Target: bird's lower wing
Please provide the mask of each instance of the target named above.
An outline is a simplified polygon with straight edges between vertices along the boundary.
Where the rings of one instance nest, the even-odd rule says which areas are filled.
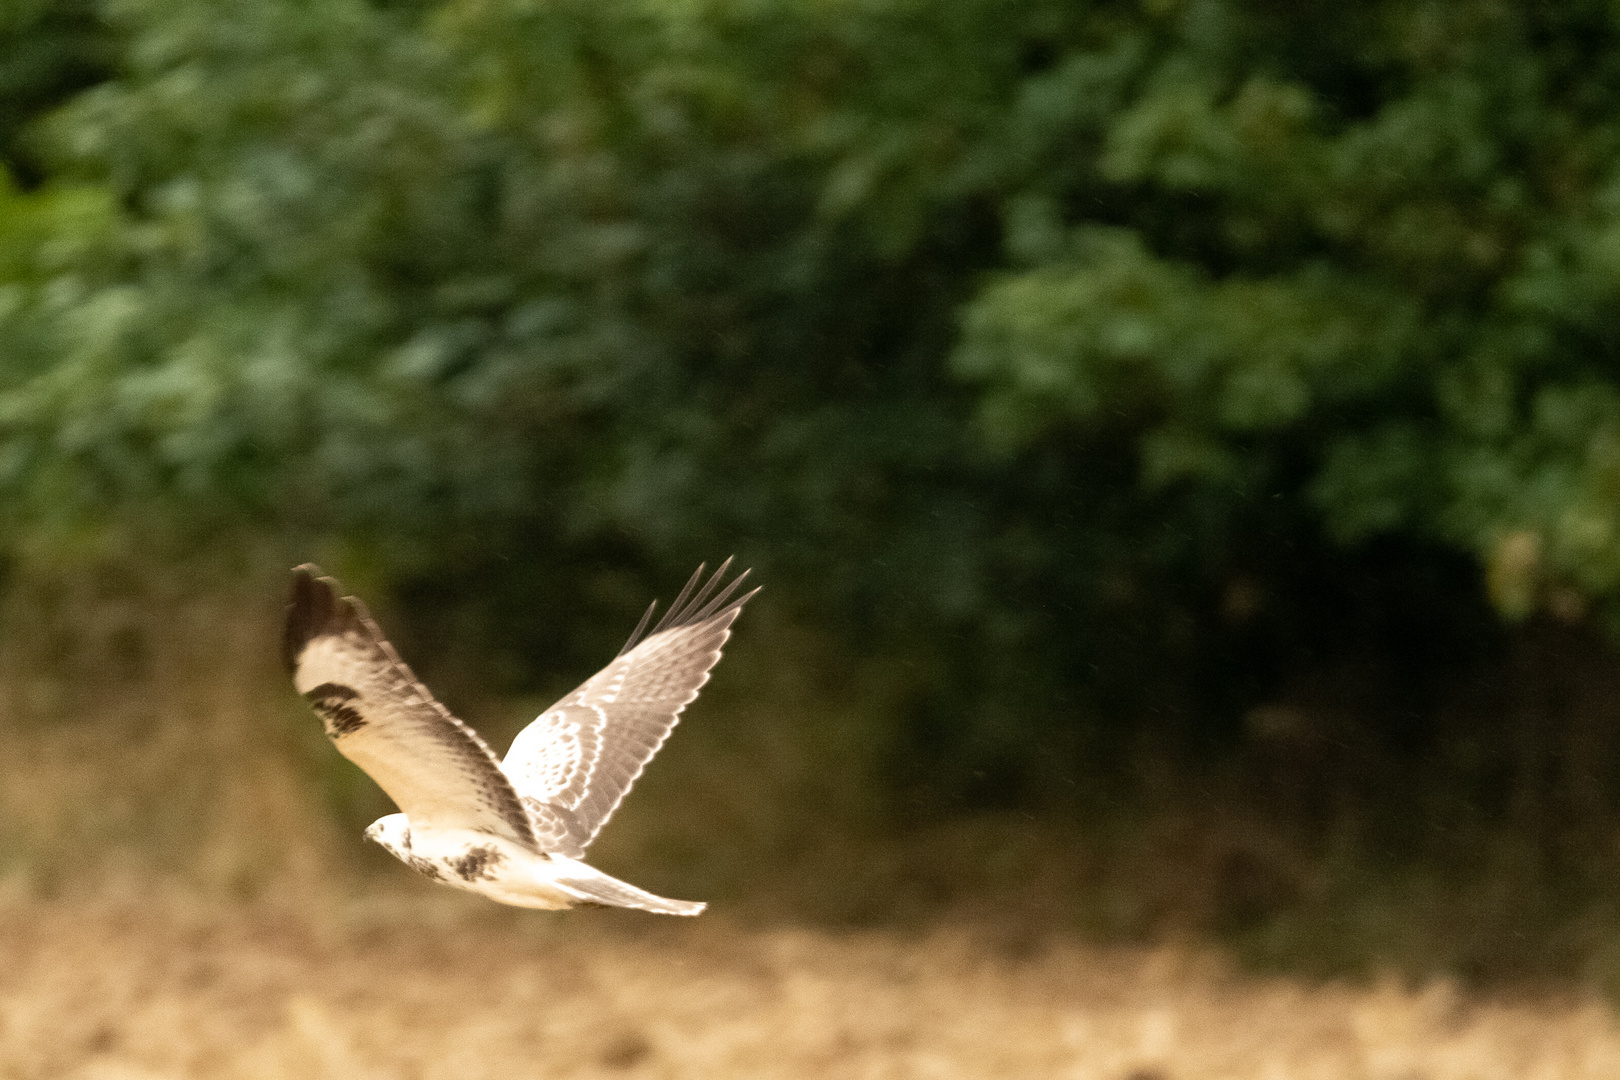
[[[516,737],[501,766],[530,807],[546,850],[577,858],[602,827],[670,733],[684,707],[695,699],[721,654],[731,625],[753,592],[727,602],[745,575],[719,588],[730,560],[693,594],[703,572],[702,566],[657,627],[638,643],[635,637],[612,663],[538,717]]]
[[[337,583],[309,565],[295,569],[285,628],[284,657],[297,689],[321,716],[336,748],[370,775],[417,827],[470,829],[504,837],[529,850],[539,850],[528,812],[489,748],[475,732],[447,711],[414,677],[355,597],[338,597]]]

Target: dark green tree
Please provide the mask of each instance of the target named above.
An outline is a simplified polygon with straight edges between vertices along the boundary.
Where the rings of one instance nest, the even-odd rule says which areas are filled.
[[[738,550],[805,619],[847,642],[916,662],[915,703],[879,740],[907,747],[908,782],[988,801],[1040,797],[1086,762],[1125,761],[1144,732],[1204,762],[1241,747],[1251,711],[1312,666],[1374,654],[1410,686],[1506,649],[1512,620],[1612,621],[1620,578],[1620,401],[1612,316],[1620,290],[1620,36],[1609,4],[1271,4],[1255,0],[1072,4],[1042,0],[674,5],[525,0],[130,0],[108,7],[38,3],[8,28],[10,56],[52,56],[0,148],[14,175],[0,208],[0,511],[7,546],[58,551],[133,522],[199,540],[250,532],[332,539],[407,597],[469,597],[520,655],[556,656],[566,634],[540,613],[639,597],[612,583],[625,567],[674,577],[699,556]],[[1419,708],[1374,725],[1388,755],[1434,766],[1436,722]]]

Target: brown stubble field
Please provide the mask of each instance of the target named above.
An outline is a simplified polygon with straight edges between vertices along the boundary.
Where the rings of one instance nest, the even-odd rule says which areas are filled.
[[[78,661],[42,676],[24,648],[0,653],[0,1080],[587,1078],[1096,1078],[1100,1080],[1456,1080],[1620,1077],[1620,1024],[1600,996],[1568,987],[1477,993],[1443,980],[1330,982],[1246,974],[1198,944],[1105,948],[1086,941],[1065,917],[1080,869],[1048,835],[954,829],[930,846],[893,837],[864,847],[816,841],[805,829],[812,817],[859,817],[859,716],[825,691],[734,659],[735,693],[720,681],[672,742],[594,852],[606,869],[657,891],[715,902],[695,921],[607,911],[548,913],[508,910],[422,882],[355,839],[375,793],[333,754],[274,666],[275,590],[255,618],[220,598],[158,600],[139,590],[58,600],[0,621],[3,641],[51,646],[76,634]],[[128,627],[161,644],[137,664],[124,657]],[[500,724],[534,706],[493,703],[486,719]],[[1196,891],[1184,863],[1164,890]]]
[[[1212,957],[1187,948],[1103,949],[1058,937],[1010,948],[982,930],[945,924],[913,933],[746,927],[719,915],[681,922],[598,912],[551,914],[508,912],[414,888],[293,906],[156,896],[48,901],[15,897],[0,905],[0,1074],[5,1080],[217,1078],[664,1078],[1096,1078],[1104,1080],[1195,1080],[1245,1077],[1308,1080],[1550,1080],[1620,1077],[1620,1030],[1606,1004],[1584,997],[1473,997],[1448,983],[1337,985],[1238,975]]]

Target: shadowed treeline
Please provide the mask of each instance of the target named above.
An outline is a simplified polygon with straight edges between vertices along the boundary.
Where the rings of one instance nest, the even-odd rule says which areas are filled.
[[[1620,814],[1611,638],[1620,590],[1620,257],[1620,22],[1609,4],[1164,2],[669,3],[658,0],[24,0],[0,10],[0,556],[4,556],[5,872],[39,884],[64,877],[62,847],[93,837],[142,867],[189,872],[222,851],[214,882],[251,893],[294,871],[282,855],[236,856],[231,821],[286,820],[272,832],[345,837],[384,805],[278,694],[273,643],[284,567],[314,557],[372,603],[422,675],[497,740],[614,653],[650,596],[669,597],[697,561],[735,554],[766,586],[702,706],[643,782],[648,814],[604,852],[735,899],[832,920],[877,921],[1004,903],[1110,937],[1214,934],[1261,959],[1339,969],[1390,960],[1488,978],[1555,974],[1607,981],[1615,967]],[[304,853],[312,879],[359,856],[320,838]]]

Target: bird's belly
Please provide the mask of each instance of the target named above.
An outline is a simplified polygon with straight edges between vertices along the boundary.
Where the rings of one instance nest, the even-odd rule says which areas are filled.
[[[577,900],[550,884],[550,858],[520,848],[501,837],[462,830],[423,832],[412,831],[410,850],[400,857],[413,869],[435,881],[509,905],[553,910],[572,907]]]

